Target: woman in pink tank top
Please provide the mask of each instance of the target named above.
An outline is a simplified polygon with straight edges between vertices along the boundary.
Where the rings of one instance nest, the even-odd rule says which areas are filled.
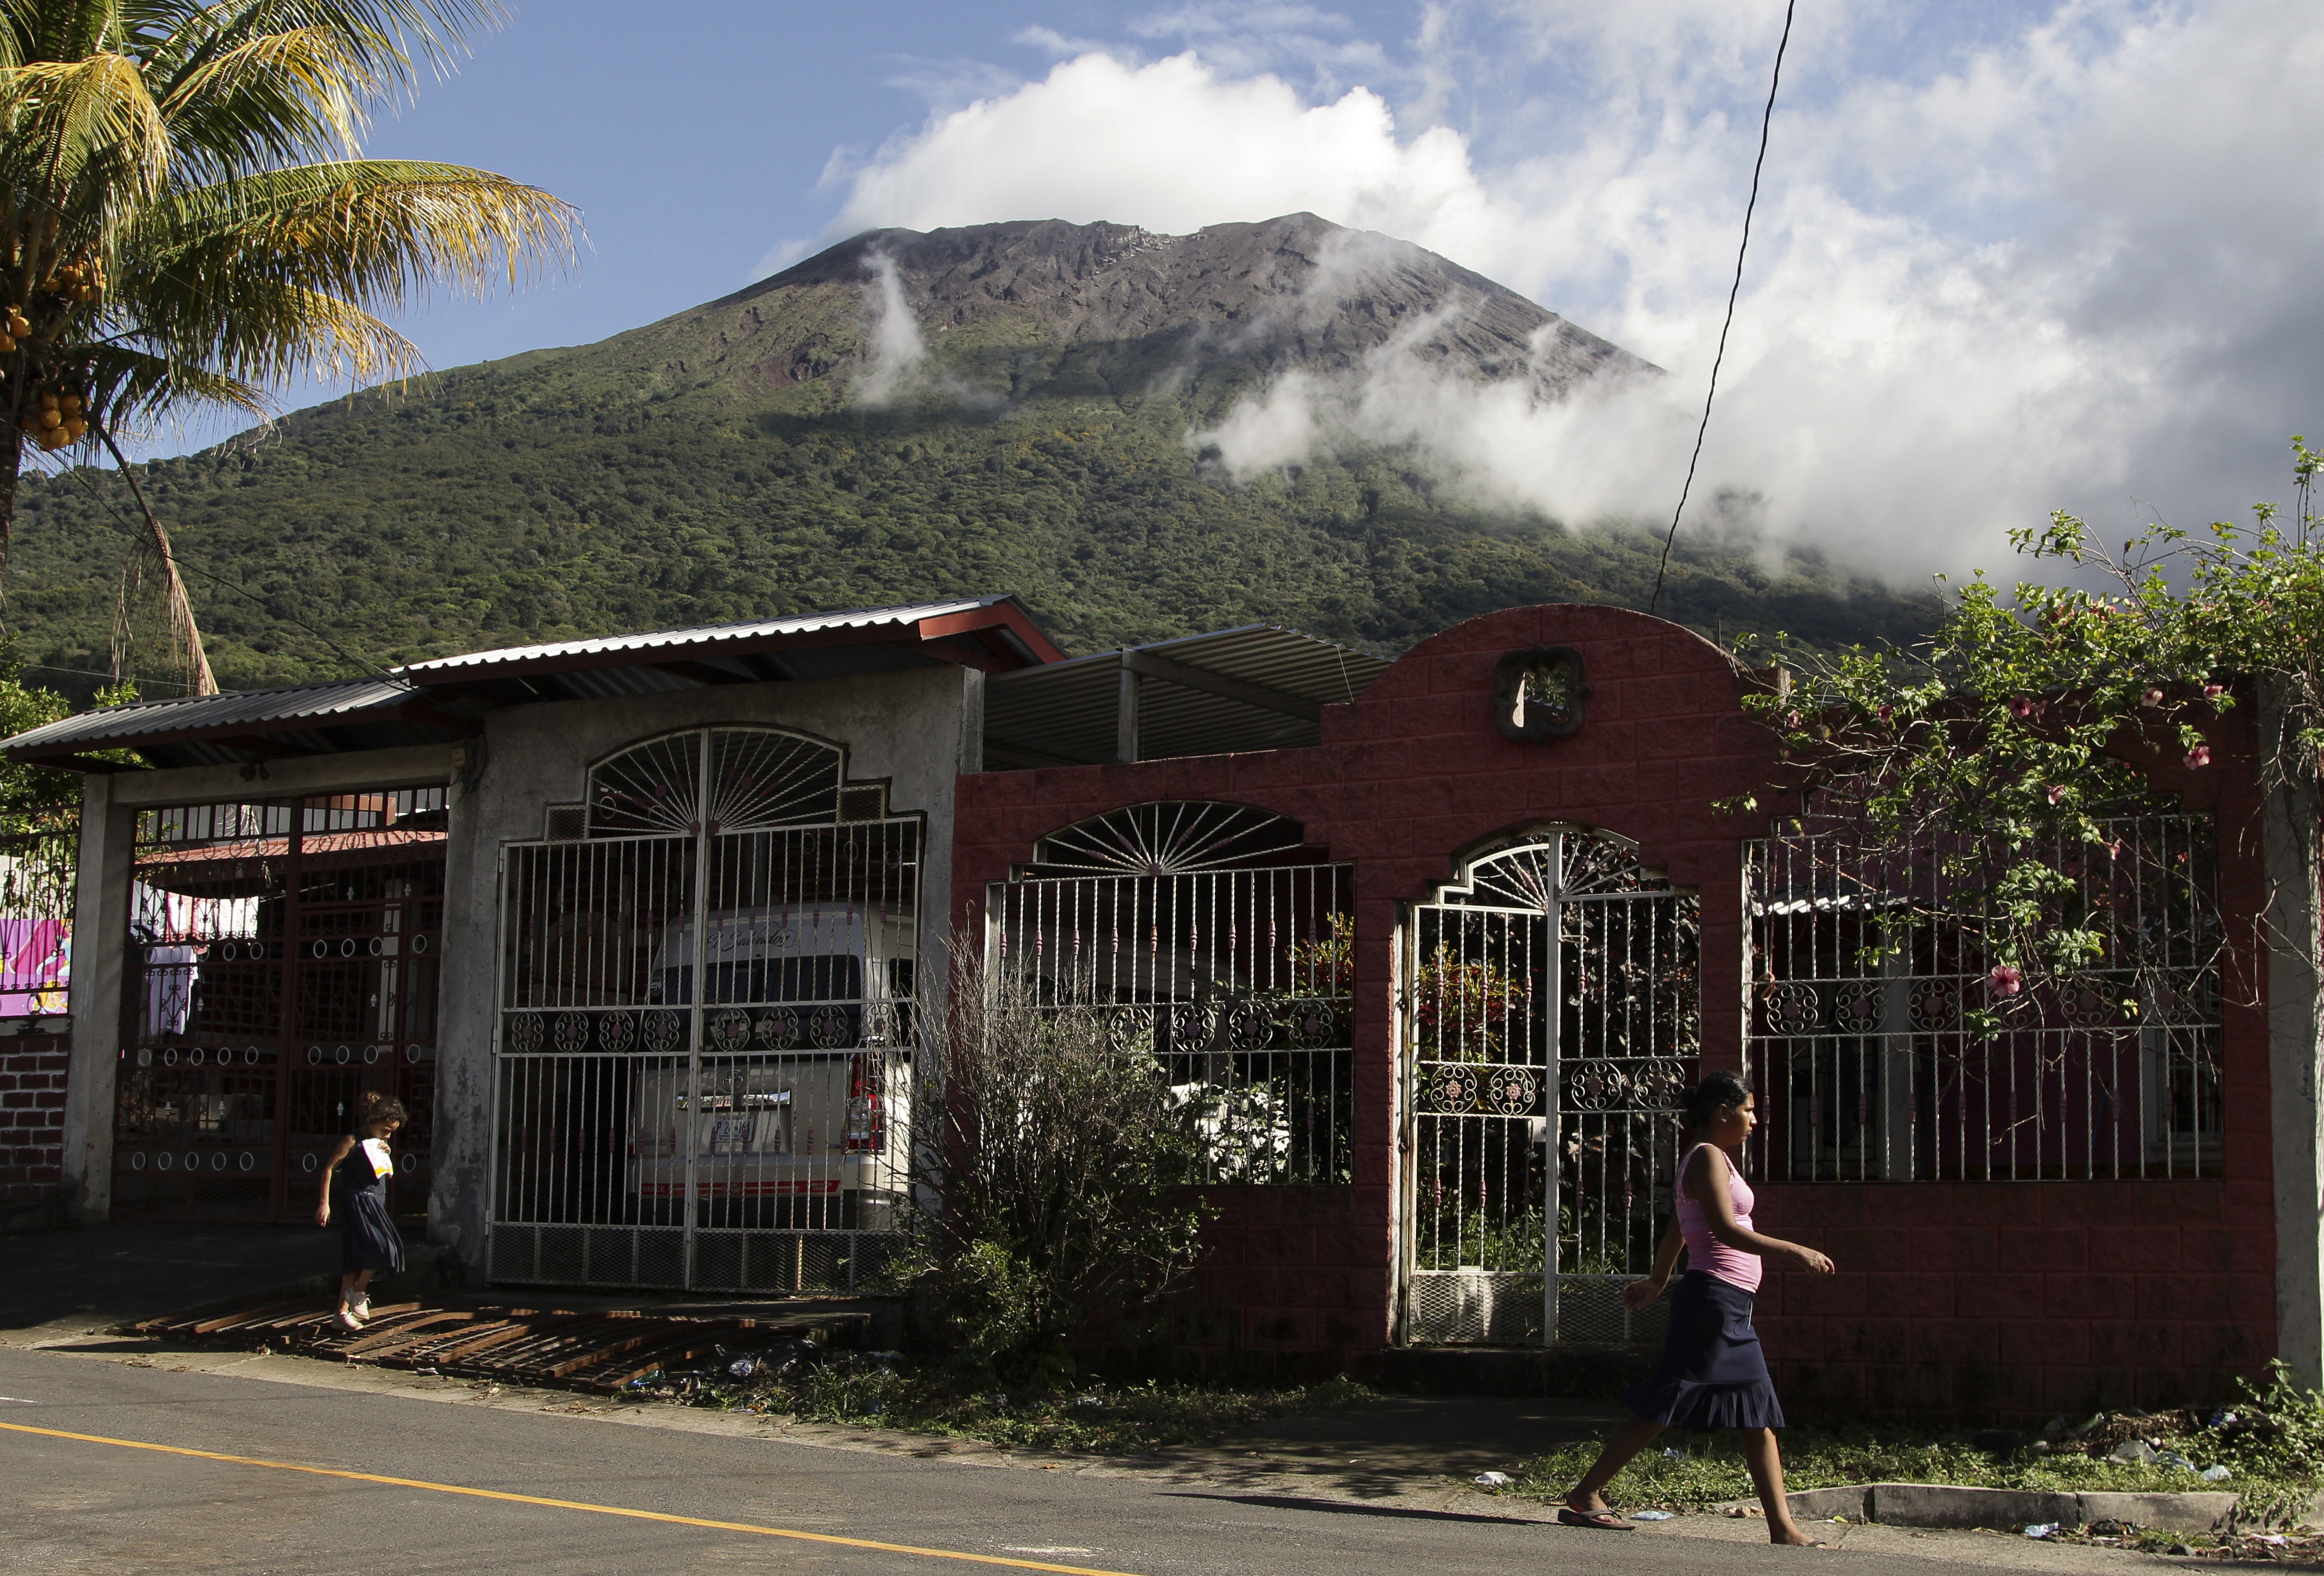
[[[1697,1141],[1681,1163],[1674,1217],[1658,1246],[1655,1274],[1623,1288],[1622,1303],[1635,1312],[1659,1298],[1683,1249],[1689,1264],[1674,1293],[1663,1358],[1655,1373],[1624,1393],[1622,1401],[1636,1415],[1612,1439],[1559,1512],[1562,1524],[1627,1531],[1635,1525],[1613,1513],[1601,1495],[1609,1481],[1665,1427],[1742,1429],[1748,1462],[1775,1544],[1813,1545],[1789,1514],[1775,1432],[1784,1422],[1751,1320],[1753,1300],[1768,1257],[1815,1273],[1832,1273],[1832,1262],[1818,1250],[1761,1234],[1752,1228],[1755,1197],[1732,1157],[1757,1125],[1755,1099],[1738,1074],[1724,1070],[1708,1074],[1684,1099],[1687,1119]]]

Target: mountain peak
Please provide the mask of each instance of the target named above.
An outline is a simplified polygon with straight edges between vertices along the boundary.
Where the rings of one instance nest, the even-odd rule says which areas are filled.
[[[1646,363],[1501,285],[1413,244],[1300,213],[1167,236],[1126,224],[1023,220],[922,231],[891,228],[866,231],[736,292],[640,333],[713,330],[727,348],[751,343],[758,380],[778,387],[816,380],[879,354],[874,320],[900,301],[923,348],[940,360],[955,345],[988,374],[999,348],[1081,362],[1111,394],[1135,394],[1139,377],[1178,387],[1230,365],[1233,385],[1296,366],[1328,373],[1349,372],[1391,347],[1452,371],[1493,380],[1527,376],[1549,398],[1597,374],[1652,370]],[[763,339],[779,322],[796,343],[780,347]]]

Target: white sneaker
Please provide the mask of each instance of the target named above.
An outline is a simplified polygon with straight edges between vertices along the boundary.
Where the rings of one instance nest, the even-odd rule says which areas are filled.
[[[349,1310],[358,1321],[367,1321],[371,1314],[370,1303],[367,1293],[349,1306]]]
[[[336,1314],[333,1322],[337,1329],[349,1332],[358,1331],[364,1328],[363,1321],[350,1309],[342,1307]]]

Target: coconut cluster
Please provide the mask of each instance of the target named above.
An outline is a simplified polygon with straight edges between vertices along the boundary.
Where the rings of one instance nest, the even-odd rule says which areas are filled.
[[[56,450],[79,440],[88,431],[85,397],[79,391],[67,386],[41,389],[32,408],[20,419],[20,425],[45,450]]]
[[[103,260],[93,254],[61,264],[36,284],[26,306],[8,304],[0,321],[0,356],[23,349],[35,352],[31,363],[16,371],[27,391],[17,397],[18,424],[43,450],[58,450],[81,440],[89,430],[88,397],[85,389],[68,380],[42,374],[31,311],[59,320],[77,308],[91,305],[102,299],[108,285]]]
[[[64,264],[36,287],[40,292],[78,304],[92,304],[102,297],[106,283],[102,258],[92,255],[78,261]]]

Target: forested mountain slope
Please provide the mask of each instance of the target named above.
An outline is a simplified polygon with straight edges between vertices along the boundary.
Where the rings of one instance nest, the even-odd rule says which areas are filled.
[[[378,665],[482,646],[944,595],[1016,590],[1069,650],[1268,620],[1391,652],[1468,615],[1527,601],[1591,598],[1643,606],[1660,545],[1651,532],[1581,529],[1469,503],[1397,452],[1353,452],[1238,486],[1186,440],[1286,368],[1343,374],[1385,343],[1475,378],[1527,378],[1545,399],[1588,377],[1658,375],[1621,350],[1428,252],[1300,216],[1167,238],[1125,227],[1031,223],[863,236],[726,299],[586,348],[540,351],[296,413],[266,435],[139,471],[176,543],[221,681],[240,688],[348,671],[328,643]],[[102,669],[130,509],[118,477],[88,471],[27,484],[5,589],[18,657],[56,668]],[[1931,616],[1928,598],[1849,582],[1796,555],[1771,571],[1748,547],[1685,542],[1662,610],[1712,633],[1780,627],[1825,641],[1909,631]]]

